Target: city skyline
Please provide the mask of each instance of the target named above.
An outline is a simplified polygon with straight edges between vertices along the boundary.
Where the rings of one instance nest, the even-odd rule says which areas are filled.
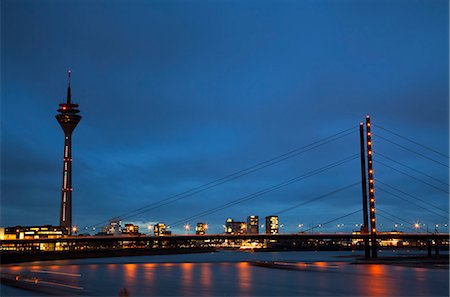
[[[309,15],[300,21],[285,7],[273,14],[270,4],[255,6],[247,2],[237,15],[222,15],[205,2],[197,2],[197,7],[210,14],[200,14],[191,6],[184,12],[166,4],[155,4],[165,15],[152,10],[152,18],[145,18],[136,3],[113,24],[112,19],[121,7],[117,5],[108,8],[109,14],[101,15],[100,20],[87,16],[84,8],[44,3],[50,10],[36,10],[36,3],[11,1],[4,4],[10,13],[2,16],[3,45],[2,84],[2,195],[1,225],[57,225],[61,186],[61,132],[53,117],[56,104],[63,101],[67,66],[73,69],[72,87],[74,100],[83,106],[83,119],[73,139],[74,225],[91,225],[182,192],[357,125],[369,112],[374,123],[448,154],[448,30],[446,14],[438,5],[403,5],[381,1],[393,11],[379,11],[386,23],[374,24],[360,16],[372,8],[369,3],[354,5],[355,11],[346,11],[344,5],[328,6],[324,11],[304,3],[291,5],[298,14],[303,8],[318,15],[319,21]],[[146,224],[162,222],[170,224],[191,214],[206,210],[334,162],[359,151],[359,134],[354,133],[334,143],[215,188],[173,203],[128,221]],[[252,214],[262,218],[360,179],[360,164],[357,160],[317,176],[199,220],[212,228],[221,227],[228,216],[243,221]],[[448,160],[432,155],[447,167],[423,159],[374,137],[374,164],[377,178],[448,210],[448,194],[377,164],[377,152],[448,182]],[[348,213],[360,205],[361,189],[357,186],[312,205],[280,215],[280,224],[290,225],[317,223]],[[415,222],[431,224],[447,222],[378,191],[376,205]],[[110,33],[98,40],[88,30],[90,25]],[[312,24],[328,38],[322,39],[308,33],[307,24]],[[58,26],[60,16],[85,19],[86,23],[66,22]],[[383,137],[393,136],[374,126],[373,131]],[[34,112],[23,117],[23,105]],[[350,220],[361,223],[363,215],[359,214]],[[377,217],[378,224],[394,224]],[[426,180],[441,189],[442,183]],[[224,9],[232,10],[233,6],[222,3]],[[257,26],[268,26],[261,33]],[[87,5],[93,10],[97,7],[96,3]],[[127,26],[127,34],[122,32],[121,26]],[[405,145],[410,145],[401,139],[393,138]],[[115,45],[105,51],[108,42]],[[341,19],[343,13],[351,20]],[[326,47],[334,43],[333,51]],[[198,221],[188,221],[192,227]],[[184,42],[190,35],[191,43]]]

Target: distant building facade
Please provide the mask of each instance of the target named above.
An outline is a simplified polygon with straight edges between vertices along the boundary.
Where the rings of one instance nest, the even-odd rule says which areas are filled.
[[[245,222],[232,221],[234,220],[230,218],[226,220],[225,227],[225,233],[228,234],[245,234],[247,230],[247,226]]]
[[[202,223],[200,222],[196,224],[196,235],[205,235],[206,233],[207,227],[208,227],[206,223]]]
[[[259,234],[259,217],[257,216],[248,216],[247,221],[247,232],[250,234]]]
[[[56,226],[47,225],[43,226],[19,226],[2,228],[0,231],[0,240],[17,239],[28,239],[51,238],[59,238],[63,237],[68,236],[68,229],[64,226]]]
[[[166,230],[167,228],[166,224],[162,223],[159,223],[154,225],[154,236],[167,236],[171,235],[171,231],[168,231]]]
[[[279,232],[279,223],[278,216],[267,216],[265,219],[266,234],[278,234]]]
[[[122,233],[130,235],[139,235],[139,226],[132,224],[125,224],[125,228],[122,231]]]

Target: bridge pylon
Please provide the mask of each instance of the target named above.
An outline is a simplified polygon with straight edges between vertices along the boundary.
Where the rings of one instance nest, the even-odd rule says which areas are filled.
[[[376,223],[375,194],[374,181],[373,158],[372,141],[371,124],[370,117],[368,114],[366,117],[366,144],[367,150],[368,176],[369,182],[368,186],[369,190],[369,203],[370,231],[372,258],[377,258],[377,247],[376,234],[377,230],[376,227]]]
[[[366,168],[365,161],[366,163],[365,150],[364,124],[361,121],[360,126],[360,145],[361,167],[361,180],[362,188],[363,222],[363,227],[361,232],[367,235],[364,239],[365,258],[367,259],[370,258],[370,250],[368,234],[369,234],[368,211],[367,187]]]

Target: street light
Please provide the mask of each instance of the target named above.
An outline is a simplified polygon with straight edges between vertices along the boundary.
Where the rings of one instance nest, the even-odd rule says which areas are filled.
[[[189,224],[187,224],[185,225],[185,229],[188,235],[190,228]]]

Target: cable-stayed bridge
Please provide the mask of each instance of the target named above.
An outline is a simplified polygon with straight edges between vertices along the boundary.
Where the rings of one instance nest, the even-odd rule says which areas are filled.
[[[203,220],[226,209],[234,209],[247,202],[255,202],[268,194],[313,177],[319,177],[326,172],[354,161],[360,161],[360,178],[328,191],[317,190],[317,194],[303,198],[296,203],[271,211],[273,215],[279,216],[289,212],[300,211],[305,205],[313,205],[350,189],[361,189],[359,201],[347,206],[355,209],[344,214],[337,206],[336,211],[327,213],[327,219],[295,233],[263,234],[221,234],[187,235],[176,234],[161,237],[151,236],[109,236],[69,237],[61,239],[38,239],[43,244],[57,244],[72,248],[80,244],[84,247],[94,249],[100,245],[116,248],[126,246],[147,248],[157,246],[207,246],[212,243],[220,244],[226,241],[255,241],[268,242],[291,241],[301,244],[310,240],[363,240],[367,256],[377,257],[377,242],[384,239],[415,240],[425,240],[429,249],[432,243],[437,246],[443,241],[448,242],[448,233],[439,232],[438,225],[426,229],[421,225],[390,209],[388,204],[377,207],[375,198],[381,193],[384,198],[400,201],[402,207],[423,211],[440,222],[448,222],[449,211],[438,201],[432,201],[397,184],[377,176],[374,168],[382,167],[389,173],[398,174],[424,186],[435,193],[439,192],[439,198],[448,198],[449,183],[431,172],[426,172],[401,159],[395,158],[382,151],[373,150],[374,142],[384,142],[404,154],[412,154],[433,165],[448,169],[448,155],[417,141],[381,126],[372,124],[367,116],[366,122],[297,148],[229,174],[217,179],[169,197],[155,201],[141,207],[112,216],[121,220],[130,220],[139,216],[158,213],[160,217],[164,207],[193,197],[199,194],[280,163],[320,148],[333,147],[335,142],[350,136],[357,136],[359,131],[359,143],[353,142],[359,151],[299,175],[234,199],[230,199],[219,205],[190,214],[173,221],[167,225],[173,230],[190,222]],[[360,232],[343,233],[324,232],[326,226],[350,217],[359,222]],[[403,232],[384,232],[377,227],[378,216],[392,223],[400,229],[403,225]],[[94,230],[100,226],[107,224],[109,219],[89,226],[79,227],[80,232]],[[32,240],[7,241],[17,247],[37,243]]]
[[[359,153],[352,154],[328,164],[281,182],[210,208],[206,209],[171,222],[168,226],[174,230],[178,227],[196,220],[203,220],[207,217],[226,209],[236,207],[243,203],[257,200],[265,195],[293,184],[321,174],[335,168],[359,159],[361,163],[361,178],[350,183],[314,196],[273,212],[274,216],[297,210],[303,206],[315,203],[352,188],[361,187],[362,191],[362,203],[355,205],[355,209],[349,213],[341,214],[336,211],[336,217],[332,216],[326,221],[313,225],[308,229],[303,229],[301,234],[279,234],[288,238],[300,237],[321,238],[321,234],[308,234],[311,230],[322,228],[344,218],[359,215],[361,219],[361,235],[348,234],[346,238],[357,238],[372,239],[365,244],[372,247],[372,256],[376,258],[376,245],[377,239],[390,237],[379,232],[376,226],[377,216],[404,228],[403,235],[397,237],[436,238],[432,236],[445,237],[438,230],[438,224],[431,229],[424,230],[422,225],[393,212],[384,206],[380,209],[375,206],[375,197],[382,193],[383,197],[400,201],[405,208],[412,208],[426,212],[438,221],[448,222],[449,211],[437,201],[431,201],[396,184],[375,177],[374,167],[381,166],[390,173],[398,174],[427,187],[430,191],[439,192],[442,197],[448,197],[449,183],[441,178],[417,168],[405,161],[391,157],[386,153],[373,150],[373,142],[383,142],[398,150],[403,154],[412,154],[430,163],[430,167],[437,166],[448,169],[448,155],[420,142],[393,131],[380,125],[372,124],[367,116],[365,124],[348,128],[324,138],[245,168],[220,178],[169,197],[152,202],[139,208],[113,216],[121,220],[128,220],[141,215],[154,212],[163,207],[188,198],[277,164],[322,147],[331,146],[336,141],[355,134],[359,131],[360,137]],[[258,234],[236,235],[230,234],[224,235],[214,234],[203,238],[224,238],[228,236],[240,236],[257,238],[271,235]],[[108,219],[96,224],[80,228],[80,231],[91,230],[108,223]],[[334,238],[330,232],[327,238]],[[373,133],[373,125],[378,132]],[[179,237],[172,236],[174,241]]]

